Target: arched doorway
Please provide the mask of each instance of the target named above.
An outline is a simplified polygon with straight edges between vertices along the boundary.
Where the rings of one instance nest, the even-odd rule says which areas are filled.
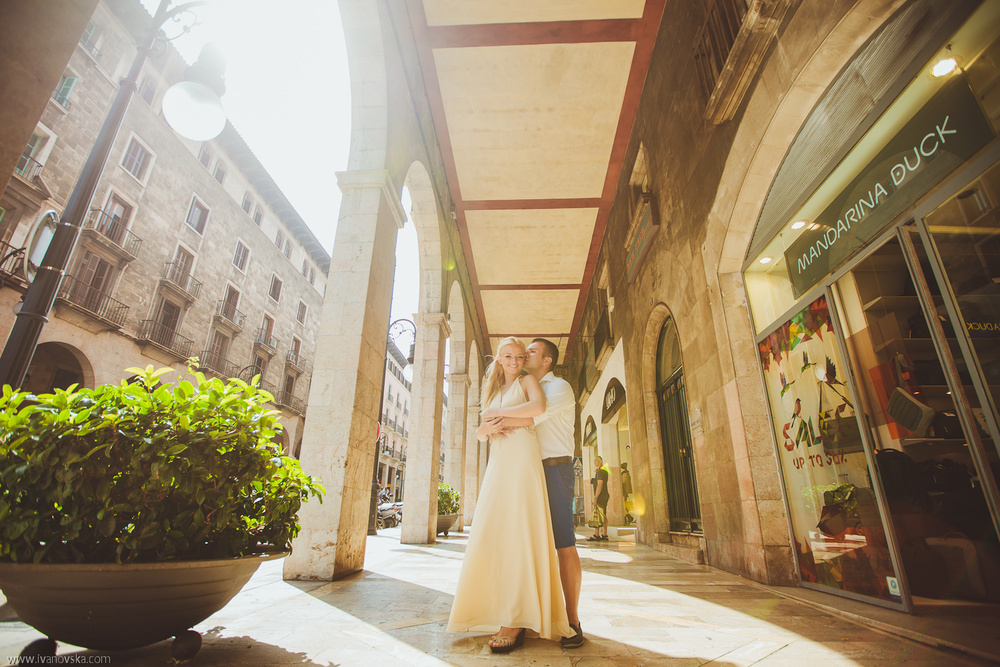
[[[73,384],[81,386],[93,386],[94,373],[89,363],[80,351],[58,342],[45,342],[38,345],[26,375],[23,388],[33,393],[48,393],[57,388],[65,389]]]
[[[672,317],[668,316],[661,328],[658,338],[656,360],[656,393],[663,453],[670,527],[671,532],[703,532],[695,469],[681,356],[681,347],[676,325]]]

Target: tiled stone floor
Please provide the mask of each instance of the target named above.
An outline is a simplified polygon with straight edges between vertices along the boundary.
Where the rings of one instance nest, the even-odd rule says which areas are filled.
[[[491,655],[484,635],[446,633],[445,626],[468,534],[454,533],[430,546],[400,545],[398,529],[388,529],[368,539],[365,571],[332,583],[283,582],[280,561],[266,562],[232,603],[197,627],[204,636],[204,645],[192,664],[206,667],[299,665],[389,667],[399,665],[445,665],[624,666],[861,665],[972,665],[985,663],[966,654],[926,646],[831,614],[806,601],[799,601],[709,567],[684,563],[626,539],[602,543],[578,542],[585,570],[580,618],[588,640],[580,649],[562,650],[556,643],[529,637],[522,648],[507,656]],[[164,642],[134,651],[110,654],[112,666],[170,665],[170,643]],[[14,656],[40,633],[17,621],[0,622],[0,656]],[[102,655],[62,645],[58,654],[77,657]]]

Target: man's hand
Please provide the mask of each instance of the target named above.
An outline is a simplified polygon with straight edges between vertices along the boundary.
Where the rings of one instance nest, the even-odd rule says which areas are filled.
[[[496,418],[498,411],[497,409],[488,408],[488,409],[481,411],[481,417],[484,421]]]

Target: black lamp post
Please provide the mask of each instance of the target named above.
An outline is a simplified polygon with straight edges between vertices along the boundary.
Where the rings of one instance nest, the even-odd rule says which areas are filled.
[[[388,357],[389,345],[394,343],[397,339],[405,334],[409,334],[413,339],[407,359],[408,363],[413,363],[415,348],[416,326],[410,319],[397,319],[389,325],[386,342],[386,351],[384,356]],[[376,535],[378,499],[380,488],[378,479],[380,444],[380,437],[376,437],[375,447],[369,522],[367,535]],[[379,396],[379,407],[381,419],[382,402],[385,390],[385,369],[383,365],[382,384]]]
[[[190,2],[170,8],[171,0],[162,0],[140,46],[126,78],[122,80],[119,89],[68,201],[62,216],[35,276],[25,295],[0,359],[0,386],[8,384],[16,388],[21,387],[49,312],[53,304],[81,227],[91,203],[132,97],[136,91],[139,74],[158,38],[160,29],[166,21],[190,11],[193,7],[206,4],[205,0]],[[224,127],[225,117],[218,126],[218,114],[212,114],[211,92],[215,94],[215,106],[222,110],[218,98],[225,90],[218,67],[222,60],[206,48],[197,64],[188,69],[188,77],[197,80],[188,82],[187,97],[195,96],[195,103],[201,102],[199,116],[212,115],[218,127],[214,134],[203,133],[188,138],[204,140],[214,138]],[[174,103],[171,110],[163,109],[168,121],[174,127],[177,120],[171,120],[170,111],[176,113],[180,111]],[[176,103],[183,100],[185,91],[167,93]],[[215,70],[206,77],[205,69]]]

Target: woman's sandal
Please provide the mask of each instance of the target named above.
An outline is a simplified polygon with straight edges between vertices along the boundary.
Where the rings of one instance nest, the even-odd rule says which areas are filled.
[[[593,535],[589,537],[586,539],[589,541],[599,541],[601,538],[598,536]]]
[[[503,636],[495,635],[489,645],[492,653],[508,653],[523,645],[524,640],[525,628],[521,628],[515,636]]]

